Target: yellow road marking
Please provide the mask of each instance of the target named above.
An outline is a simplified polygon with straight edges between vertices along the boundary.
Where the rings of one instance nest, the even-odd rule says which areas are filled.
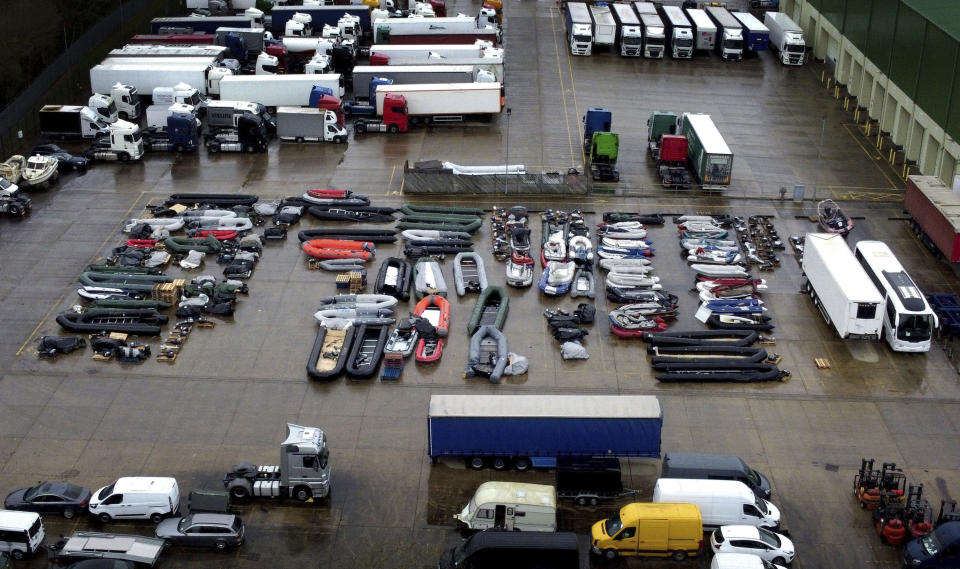
[[[863,144],[859,139],[850,129],[848,124],[841,124],[844,128],[857,144],[865,153],[877,167],[893,189],[898,189],[898,187],[888,175],[880,164],[876,164],[877,160]],[[882,155],[878,158],[882,160]]]
[[[393,181],[396,168],[396,165],[394,165],[391,170],[391,174],[386,190],[385,195],[390,195],[390,193],[392,185],[392,181]]]
[[[575,156],[570,126],[564,86],[562,67],[560,57],[555,24],[555,18],[554,9],[550,9],[551,21],[551,27],[553,32],[554,38],[555,49],[562,101],[564,112],[564,117],[568,134],[568,140],[570,152],[571,163],[571,167],[576,167],[574,155]]]

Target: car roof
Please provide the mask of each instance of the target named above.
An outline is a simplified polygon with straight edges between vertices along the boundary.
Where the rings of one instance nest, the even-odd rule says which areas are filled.
[[[743,525],[727,525],[720,528],[722,535],[727,539],[745,538],[752,539],[759,539],[759,531],[755,526]]]
[[[232,514],[196,512],[190,514],[193,523],[211,524],[220,525],[232,525],[236,516]]]

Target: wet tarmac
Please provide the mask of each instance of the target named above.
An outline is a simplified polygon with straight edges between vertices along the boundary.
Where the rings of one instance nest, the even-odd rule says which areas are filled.
[[[815,68],[785,69],[768,56],[728,65],[711,56],[688,62],[628,61],[607,53],[573,60],[566,55],[561,19],[553,2],[507,3],[508,106],[512,107],[509,160],[533,171],[580,167],[578,118],[588,106],[606,106],[614,110],[614,129],[621,133],[621,190],[653,186],[644,146],[646,116],[653,109],[710,111],[736,154],[731,198],[597,196],[566,200],[528,198],[506,202],[458,195],[427,200],[402,194],[402,162],[439,158],[470,165],[503,163],[507,125],[502,119],[486,126],[430,128],[399,136],[369,135],[345,145],[273,145],[267,155],[154,155],[137,164],[97,165],[84,176],[69,175],[53,190],[34,193],[35,211],[25,220],[0,219],[0,468],[3,493],[42,480],[65,480],[96,489],[123,475],[175,475],[184,495],[192,488],[220,488],[224,471],[239,461],[275,464],[286,421],[317,426],[328,432],[333,470],[333,498],[318,504],[260,501],[236,507],[248,525],[247,544],[227,554],[174,548],[165,553],[160,567],[420,568],[434,566],[443,551],[460,541],[452,520],[480,482],[497,479],[552,483],[550,472],[475,472],[453,463],[431,465],[426,453],[426,409],[431,393],[657,394],[664,408],[663,451],[736,453],[770,478],[802,568],[897,567],[899,552],[882,544],[852,496],[852,480],[862,456],[897,462],[935,505],[957,492],[960,388],[950,346],[940,342],[927,355],[895,354],[883,343],[839,341],[801,290],[800,269],[788,245],[776,270],[762,274],[770,285],[763,297],[775,321],[776,346],[790,381],[757,385],[663,385],[654,380],[642,343],[614,338],[603,318],[611,303],[597,299],[599,317],[586,340],[588,361],[564,362],[541,314],[545,308],[576,306],[573,298],[547,299],[536,289],[510,289],[511,309],[505,328],[512,350],[530,358],[530,373],[493,386],[484,379],[461,379],[467,352],[466,323],[475,298],[451,295],[451,338],[439,365],[407,364],[401,380],[309,382],[303,369],[315,335],[317,299],[335,293],[333,274],[308,269],[294,232],[321,224],[305,216],[285,242],[268,243],[234,317],[193,332],[175,363],[120,364],[91,361],[89,350],[42,361],[34,356],[38,336],[61,333],[53,317],[80,301],[74,291],[82,268],[122,242],[121,222],[174,192],[254,193],[268,200],[314,188],[346,188],[369,194],[374,204],[433,203],[584,210],[591,226],[607,211],[768,214],[782,238],[817,229],[805,216],[815,213],[815,202],[763,199],[792,184],[889,192],[897,179],[858,140],[837,103],[821,88]],[[891,246],[925,292],[958,292],[955,274],[913,240],[897,203],[864,200],[843,205],[858,221],[850,241],[881,238]],[[692,274],[679,254],[675,228],[669,223],[649,230],[658,254],[652,259],[665,289],[680,296],[681,314],[673,329],[696,327]],[[103,526],[87,520],[47,517],[47,542],[81,528],[152,534],[153,524],[126,522]],[[582,533],[617,510],[614,503],[595,507],[563,506],[559,525]],[[625,483],[647,501],[660,468],[659,460],[624,460]],[[504,284],[503,265],[492,258],[487,224],[475,235],[476,250],[484,254],[490,284]],[[371,282],[382,259],[401,253],[399,245],[379,247],[369,270]],[[676,561],[623,561],[624,566],[674,567]],[[822,158],[817,158],[822,116],[828,116]],[[210,258],[204,268],[184,276],[221,272]],[[539,217],[532,215],[533,243],[539,243]],[[43,554],[19,567],[45,567]],[[813,358],[828,358],[831,369],[817,369]],[[455,9],[473,13],[475,5],[458,1]],[[443,268],[449,283],[453,272],[448,256]],[[707,556],[683,565],[707,567]]]

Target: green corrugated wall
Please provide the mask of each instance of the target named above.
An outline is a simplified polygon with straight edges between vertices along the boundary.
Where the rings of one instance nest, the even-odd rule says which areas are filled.
[[[955,140],[960,140],[960,66],[956,63],[960,57],[960,41],[952,37],[901,0],[810,0],[810,4],[816,9],[905,93],[912,99]]]

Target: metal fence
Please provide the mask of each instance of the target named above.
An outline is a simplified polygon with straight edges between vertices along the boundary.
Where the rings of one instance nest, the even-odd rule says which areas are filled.
[[[105,16],[71,45],[47,67],[24,89],[22,93],[0,112],[0,158],[21,152],[28,148],[39,134],[38,111],[45,104],[86,104],[90,89],[89,78],[89,69],[101,61],[111,49],[126,42],[129,36],[148,27],[148,21],[154,17],[179,13],[182,9],[181,3],[164,0],[124,0],[115,11]]]

